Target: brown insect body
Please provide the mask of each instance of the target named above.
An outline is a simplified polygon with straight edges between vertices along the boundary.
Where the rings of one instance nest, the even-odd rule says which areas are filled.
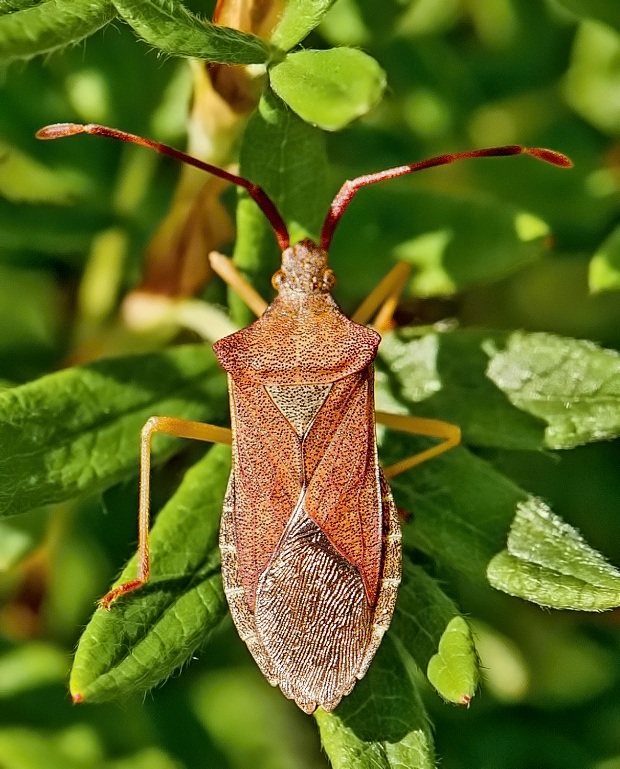
[[[138,578],[112,588],[100,602],[106,610],[120,597],[149,581],[149,499],[151,438],[156,432],[204,441],[233,443],[233,466],[224,505],[220,538],[224,587],[234,622],[265,676],[305,711],[332,710],[365,673],[392,618],[401,571],[401,537],[395,506],[377,457],[375,418],[388,427],[443,441],[385,469],[390,478],[459,444],[461,431],[454,425],[407,415],[375,414],[373,364],[379,342],[379,334],[344,317],[330,294],[335,279],[327,263],[327,251],[336,225],[357,191],[371,184],[468,158],[526,154],[560,167],[570,167],[571,160],[551,150],[514,145],[443,155],[346,181],[332,202],[321,233],[320,246],[307,239],[291,247],[286,224],[263,189],[252,182],[156,142],[104,126],[68,124],[51,125],[38,132],[39,138],[51,139],[83,133],[98,134],[145,146],[204,170],[245,189],[269,220],[283,252],[282,266],[272,281],[279,294],[266,310],[260,296],[257,322],[215,343],[214,350],[229,379],[232,436],[226,428],[170,417],[151,417],[142,429],[140,479]],[[397,264],[353,316],[363,322],[385,300],[393,303],[407,278]],[[256,305],[253,289],[234,271],[222,276]]]
[[[228,372],[233,432],[233,468],[224,505],[220,540],[224,586],[235,625],[266,677],[308,713],[320,706],[331,711],[364,674],[392,618],[401,568],[400,530],[393,500],[378,463],[375,434],[373,364],[380,338],[376,332],[352,322],[341,313],[330,294],[333,280],[325,252],[308,239],[284,251],[282,268],[273,278],[279,294],[260,319],[247,328],[217,342],[214,348],[221,365]]]

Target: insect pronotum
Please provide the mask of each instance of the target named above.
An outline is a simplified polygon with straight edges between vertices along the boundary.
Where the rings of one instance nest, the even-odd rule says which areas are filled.
[[[440,421],[374,412],[373,363],[381,336],[365,325],[381,305],[392,306],[403,286],[408,272],[397,264],[350,319],[343,315],[330,294],[335,279],[328,265],[328,250],[336,225],[356,192],[364,186],[465,158],[525,154],[562,167],[572,165],[567,157],[548,149],[505,146],[445,155],[346,181],[333,200],[317,244],[308,239],[291,245],[286,225],[270,199],[258,185],[167,146],[99,125],[58,124],[41,129],[38,138],[51,139],[82,133],[98,134],[139,144],[188,163],[245,188],[271,223],[282,251],[282,264],[272,281],[278,295],[268,307],[225,258],[212,254],[212,266],[241,294],[260,317],[248,327],[216,342],[213,350],[229,378],[231,429],[169,417],[151,417],[142,430],[139,521],[139,569],[137,578],[110,591],[100,602],[106,609],[121,596],[143,585],[149,578],[149,491],[151,438],[155,432],[232,445],[233,467],[223,507],[220,544],[224,588],[236,628],[268,680],[309,714],[319,706],[331,711],[366,672],[392,617],[401,573],[401,535],[396,509],[386,480],[459,444],[459,428]],[[399,430],[441,439],[441,443],[383,470],[378,463],[374,421]]]

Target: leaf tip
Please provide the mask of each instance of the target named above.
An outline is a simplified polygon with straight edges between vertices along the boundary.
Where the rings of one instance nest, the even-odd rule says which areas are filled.
[[[76,693],[72,693],[72,700],[73,704],[79,704],[83,702],[84,702],[84,697],[83,693],[79,692],[74,692]]]

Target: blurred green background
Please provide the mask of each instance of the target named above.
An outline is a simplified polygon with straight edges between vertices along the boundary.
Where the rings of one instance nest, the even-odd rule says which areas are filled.
[[[519,143],[552,147],[572,156],[576,168],[564,173],[526,160],[482,161],[363,191],[343,220],[333,243],[333,265],[339,279],[336,297],[350,311],[387,270],[397,246],[441,225],[432,200],[437,192],[529,211],[549,226],[548,251],[525,255],[522,269],[445,298],[408,295],[399,311],[399,321],[427,324],[453,317],[465,326],[551,331],[620,349],[620,237],[620,13],[616,1],[464,0],[339,0],[305,45],[317,48],[343,44],[359,46],[377,59],[388,75],[385,99],[366,118],[327,138],[333,190],[346,178],[448,151],[486,145]],[[34,132],[46,123],[70,120],[102,122],[183,146],[191,84],[186,62],[158,56],[119,21],[79,45],[43,60],[12,64],[0,81],[0,381],[19,384],[85,356],[96,358],[98,333],[106,330],[104,352],[132,349],[155,347],[162,343],[156,334],[129,342],[116,327],[116,310],[124,293],[138,281],[145,245],[169,206],[179,171],[175,164],[108,142],[88,138],[53,143],[36,142]],[[0,766],[12,769],[43,767],[310,769],[326,766],[313,722],[264,681],[228,621],[189,667],[154,693],[115,705],[71,706],[66,685],[71,652],[95,604],[134,547],[137,483],[126,483],[98,497],[35,512],[0,526]],[[620,614],[591,615],[551,612],[464,582],[457,601],[474,622],[486,682],[468,710],[456,710],[425,689],[425,703],[434,722],[437,751],[444,769],[620,769]],[[507,474],[544,499],[614,563],[620,563],[620,448],[617,441],[552,455],[506,452],[488,457]],[[154,484],[155,507],[166,498],[193,456],[192,449],[169,463]],[[465,204],[458,221],[476,248],[478,230],[493,223],[493,208],[474,218]],[[224,302],[222,286],[207,286],[204,297]],[[196,0],[187,4],[196,12],[211,13],[210,4]],[[101,247],[117,257],[100,261]]]

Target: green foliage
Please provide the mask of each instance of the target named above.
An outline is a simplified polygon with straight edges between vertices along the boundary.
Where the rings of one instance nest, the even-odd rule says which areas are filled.
[[[46,2],[40,2],[0,17],[0,64],[6,64],[55,51],[90,36],[110,22],[114,17],[113,7],[108,0],[50,0]]]
[[[191,13],[179,2],[172,3],[167,0],[113,0],[113,4],[119,14],[144,40],[163,52],[173,55],[202,58],[209,61],[233,64],[252,64],[265,62],[269,56],[269,47],[258,38],[224,27],[214,25],[199,19]]]
[[[223,447],[216,447],[187,473],[179,489],[159,514],[150,539],[153,566],[149,584],[108,611],[99,608],[82,636],[76,654],[71,677],[71,691],[74,697],[91,701],[122,698],[129,692],[146,690],[166,679],[182,664],[188,660],[219,623],[226,610],[226,605],[219,572],[219,551],[217,547],[220,512],[230,468],[230,451]],[[137,558],[133,558],[117,581],[126,582],[136,577]]]
[[[322,769],[327,757],[335,769],[431,769],[436,751],[446,769],[481,766],[608,769],[620,755],[617,704],[620,666],[616,633],[602,611],[620,606],[618,497],[619,359],[617,180],[613,151],[620,127],[617,105],[618,14],[614,3],[562,0],[552,3],[374,3],[364,0],[286,1],[269,40],[209,23],[207,3],[172,0],[0,0],[0,64],[9,65],[0,90],[0,512],[0,540],[0,765],[13,769],[36,767]],[[182,145],[189,72],[183,57],[228,64],[252,64],[258,103],[238,140],[240,172],[265,188],[285,220],[293,241],[318,235],[332,195],[347,178],[451,150],[510,143],[550,146],[573,155],[575,170],[567,173],[524,158],[468,162],[360,191],[337,229],[331,253],[340,304],[350,312],[399,258],[413,267],[394,331],[384,336],[377,362],[377,408],[455,422],[465,445],[392,480],[395,501],[405,513],[403,577],[393,622],[368,673],[333,713],[316,713],[322,749],[308,720],[261,678],[226,620],[217,546],[218,519],[229,470],[228,449],[195,447],[157,435],[154,443],[152,573],[150,583],[105,611],[92,608],[126,560],[119,582],[135,577],[136,477],[140,427],[154,413],[227,424],[225,380],[208,349],[170,327],[131,332],[117,309],[128,289],[138,282],[146,243],[164,215],[175,186],[170,164],[93,138],[38,145],[31,136],[43,124],[64,119],[103,122]],[[266,298],[279,255],[271,229],[246,193],[237,199],[234,262]],[[385,465],[428,447],[430,441],[381,430],[380,454]],[[111,231],[119,248],[108,252],[94,296],[109,296],[110,313],[96,317],[85,290]],[[77,642],[70,691],[94,707],[70,708],[66,692],[68,660]],[[251,322],[249,310],[232,294],[227,303],[236,324]],[[226,300],[223,286],[209,285],[202,299],[221,306]],[[189,670],[143,699],[197,655]],[[479,677],[488,691],[478,704]],[[540,612],[536,605],[572,612]]]
[[[2,475],[0,514],[11,515],[82,494],[96,493],[135,473],[139,430],[151,414],[157,413],[209,421],[216,420],[225,398],[224,378],[216,372],[213,354],[201,347],[187,346],[138,357],[116,358],[54,373],[28,384],[4,390],[0,395],[2,461],[5,469]],[[155,457],[162,457],[170,452],[173,441],[165,437],[154,448]]]
[[[379,100],[385,87],[385,74],[373,58],[355,49],[341,48],[322,51],[305,50],[291,54],[270,70],[270,84],[277,95],[284,101],[304,120],[323,129],[332,131],[342,129],[353,120],[367,113]]]

